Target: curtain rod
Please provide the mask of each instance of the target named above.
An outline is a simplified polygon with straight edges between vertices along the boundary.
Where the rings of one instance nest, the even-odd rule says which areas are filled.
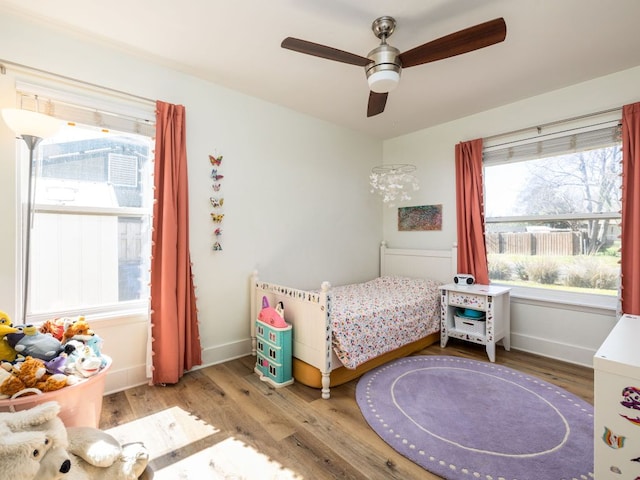
[[[542,129],[576,121],[593,117],[595,117],[621,111],[621,107],[620,107],[610,109],[588,114],[577,116],[570,118],[547,123],[539,125],[515,130],[483,138],[483,142],[487,142],[504,137],[506,137],[536,129],[539,135]],[[512,142],[504,142],[506,144]]]
[[[133,94],[119,90],[95,84],[59,74],[36,68],[5,60],[0,59],[0,74],[5,75],[6,73],[6,65],[19,69],[23,69],[29,72],[33,72],[44,75],[49,76],[66,81],[86,86],[103,91],[141,101],[151,104],[155,106],[156,102],[155,100]]]

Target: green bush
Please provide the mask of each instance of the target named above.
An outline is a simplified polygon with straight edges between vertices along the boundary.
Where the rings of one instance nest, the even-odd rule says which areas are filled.
[[[509,263],[505,260],[495,255],[489,255],[488,260],[489,278],[493,280],[511,280],[511,268]]]
[[[582,259],[577,259],[575,264],[568,269],[565,281],[565,285],[582,288],[590,288],[610,290],[617,288],[618,280],[618,272],[616,268],[604,265],[594,258],[584,258]]]
[[[526,281],[530,280],[529,276],[528,269],[529,262],[523,259],[517,260],[514,264],[515,272],[517,277],[521,280]]]
[[[620,256],[620,250],[619,246],[614,246],[606,248],[603,252],[603,255],[607,256],[618,257]]]
[[[557,263],[547,258],[548,259],[533,259],[526,267],[526,271],[530,279],[535,282],[543,284],[553,284],[559,279],[559,267]]]

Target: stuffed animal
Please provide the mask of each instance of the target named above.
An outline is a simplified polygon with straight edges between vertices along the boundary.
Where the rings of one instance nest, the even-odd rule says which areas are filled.
[[[43,361],[32,357],[27,357],[24,361],[18,362],[11,367],[11,371],[8,371],[4,368],[0,368],[0,395],[7,397],[14,397],[20,395],[32,393],[43,393],[58,390],[65,387],[69,382],[69,377],[64,374],[48,374]]]
[[[14,375],[3,365],[3,368],[0,368],[0,399],[5,398],[9,398],[26,388],[23,382],[18,377]],[[13,368],[10,365],[9,369]]]
[[[0,422],[0,460],[0,467],[2,471],[0,474],[0,478],[5,479],[12,479],[23,478],[28,479],[35,478],[40,466],[40,458],[47,453],[50,442],[43,432],[21,432],[15,433],[11,432],[6,424]]]
[[[258,315],[258,320],[277,328],[286,328],[287,325],[284,319],[284,306],[282,302],[279,302],[275,308],[270,307],[267,297],[263,295],[262,304],[262,308]]]
[[[71,480],[92,480],[96,479],[111,480],[135,480],[141,477],[147,468],[149,458],[149,454],[143,444],[138,442],[120,445],[114,437],[98,429],[87,427],[71,427],[67,429],[69,444],[69,451],[72,463],[70,472],[67,478]]]
[[[12,334],[18,332],[18,329],[12,326],[12,322],[8,315],[4,312],[0,311],[0,361],[13,361],[16,357],[16,351],[8,342],[6,338],[7,334]]]
[[[71,375],[76,375],[82,378],[87,378],[96,374],[101,370],[104,365],[102,357],[96,356],[91,347],[77,340],[69,340],[66,346],[73,346],[74,350],[68,356],[65,366],[65,372]]]
[[[96,334],[84,343],[90,347],[94,355],[101,358],[102,362],[102,366],[105,366],[107,362],[105,358],[102,357],[102,346],[103,342],[102,338]]]
[[[71,352],[75,350],[75,346],[70,350],[66,350],[61,353],[53,359],[45,362],[45,367],[48,373],[52,374],[56,374],[65,373],[65,369],[68,358],[68,352]]]
[[[87,427],[76,427],[66,428],[58,416],[60,408],[56,402],[45,402],[33,408],[13,413],[0,412],[0,479],[41,480],[132,480],[140,478],[149,478],[153,476],[148,466],[149,454],[145,447],[140,443],[121,445],[110,435],[98,429]]]
[[[86,321],[84,316],[80,316],[78,319],[66,325],[65,330],[63,336],[63,344],[71,340],[78,340],[84,342],[89,341],[95,334]]]
[[[7,412],[0,412],[0,426],[4,431],[0,445],[0,475],[2,479],[44,480],[65,479],[71,468],[71,458],[67,451],[68,445],[67,433],[62,421],[58,416],[61,407],[55,402],[45,402],[30,409],[11,413]],[[28,458],[19,453],[33,446],[37,447]],[[44,438],[45,445],[37,449],[40,438]]]
[[[66,325],[71,321],[66,317],[60,317],[56,318],[47,320],[40,325],[39,330],[42,333],[47,334],[51,334],[55,338],[62,341]]]
[[[20,332],[11,334],[7,336],[9,342],[18,354],[25,357],[30,356],[47,361],[57,357],[63,349],[61,341],[50,334],[41,333],[35,325],[27,325],[22,328]]]
[[[87,322],[82,315],[75,320],[71,321],[66,324],[62,338],[62,343],[66,343],[70,340],[80,340],[81,342],[85,342],[95,335],[94,331],[90,327],[88,322]]]

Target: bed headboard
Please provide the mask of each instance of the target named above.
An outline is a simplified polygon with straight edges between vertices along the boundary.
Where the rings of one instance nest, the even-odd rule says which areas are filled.
[[[426,278],[436,280],[445,283],[451,283],[456,272],[457,258],[457,244],[454,244],[450,250],[435,250],[403,249],[387,248],[386,242],[382,242],[380,249],[380,275],[399,275],[420,278]]]

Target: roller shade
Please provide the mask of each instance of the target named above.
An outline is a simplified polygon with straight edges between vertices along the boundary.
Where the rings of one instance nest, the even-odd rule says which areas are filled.
[[[16,86],[16,107],[24,109],[44,113],[68,122],[82,124],[97,127],[101,129],[118,131],[138,134],[150,137],[155,137],[155,109],[153,105],[136,102],[124,98],[118,99],[102,97],[98,94],[85,96],[34,84],[18,82]]]

